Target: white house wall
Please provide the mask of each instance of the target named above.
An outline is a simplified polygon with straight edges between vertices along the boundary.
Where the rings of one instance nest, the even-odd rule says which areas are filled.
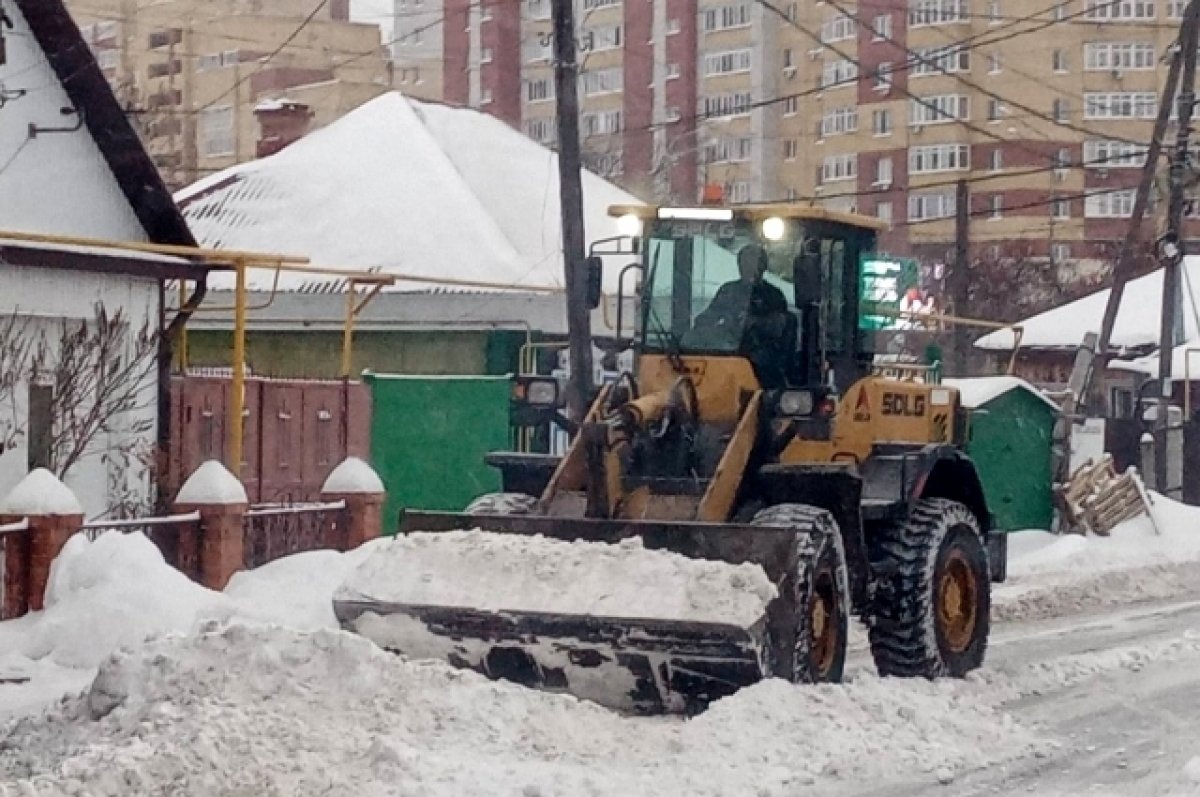
[[[70,133],[43,133],[29,137],[29,124],[45,127],[72,127],[78,120],[77,114],[63,115],[59,110],[72,104],[18,8],[6,2],[3,7],[14,20],[14,30],[5,32],[7,63],[0,67],[0,82],[7,91],[24,90],[26,95],[8,101],[0,114],[0,229],[143,241],[147,237],[86,127]]]
[[[0,264],[0,323],[14,312],[30,319],[29,334],[36,335],[43,330],[52,340],[59,332],[63,319],[82,320],[94,317],[95,303],[102,303],[110,314],[120,309],[128,316],[131,335],[135,335],[148,320],[154,329],[158,322],[159,285],[155,280],[119,275],[84,273]],[[109,508],[110,466],[102,458],[105,449],[119,441],[97,440],[93,453],[81,460],[67,476],[66,482],[76,493],[89,517],[99,516]],[[156,443],[157,393],[155,374],[152,369],[136,413],[131,414],[127,422],[150,421],[151,430],[137,438],[130,436],[119,442],[136,444],[151,452]],[[27,439],[23,436],[15,448],[0,455],[0,496],[7,494],[25,475],[28,455]],[[15,408],[0,407],[0,421],[11,418],[15,412],[19,425],[23,425],[27,414],[28,385],[23,382],[15,391],[19,400]],[[147,474],[133,467],[122,476],[130,486],[136,485],[139,497],[150,498]]]

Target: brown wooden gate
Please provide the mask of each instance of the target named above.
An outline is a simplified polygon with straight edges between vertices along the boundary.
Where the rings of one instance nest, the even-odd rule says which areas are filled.
[[[251,503],[315,501],[326,477],[345,456],[368,457],[370,448],[371,405],[369,389],[360,382],[273,379],[248,377],[246,384],[242,479]],[[173,497],[189,474],[205,461],[216,458],[228,464],[226,423],[231,387],[229,376],[174,376],[171,385],[171,447],[164,494]]]

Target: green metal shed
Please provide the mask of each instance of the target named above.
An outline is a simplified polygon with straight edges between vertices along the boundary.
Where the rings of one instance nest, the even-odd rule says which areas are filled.
[[[1009,376],[945,379],[946,385],[959,389],[963,406],[969,410],[969,434],[966,450],[976,464],[990,509],[995,519],[995,530],[1006,532],[1028,529],[1050,529],[1053,517],[1052,470],[1052,445],[1053,431],[1059,408],[1038,389],[1021,379]]]
[[[371,459],[387,490],[384,520],[385,533],[395,532],[397,515],[401,508],[458,511],[480,494],[500,490],[499,474],[483,460],[488,452],[510,448],[509,404],[512,378],[471,376],[451,377],[391,375],[367,373],[363,377],[372,393]]]

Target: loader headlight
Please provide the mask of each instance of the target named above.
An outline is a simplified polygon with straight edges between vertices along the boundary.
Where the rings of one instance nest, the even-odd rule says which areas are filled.
[[[791,416],[806,416],[811,415],[814,409],[814,396],[811,391],[803,390],[788,390],[780,394],[778,404],[779,414]]]
[[[785,236],[787,231],[786,223],[784,219],[779,217],[769,217],[762,222],[761,229],[763,237],[767,240],[774,242],[782,240]]]
[[[524,383],[524,402],[530,405],[540,407],[552,407],[557,405],[559,389],[557,381],[552,379],[539,379],[537,380],[530,380]]]
[[[617,220],[617,225],[618,231],[621,235],[633,237],[637,237],[641,236],[643,227],[642,220],[636,214],[630,213],[620,216]]]

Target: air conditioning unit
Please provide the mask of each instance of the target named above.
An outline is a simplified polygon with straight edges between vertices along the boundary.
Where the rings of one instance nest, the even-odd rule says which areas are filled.
[[[1122,80],[1124,76],[1123,70],[1118,69],[1114,69],[1111,73],[1112,78],[1115,80]]]

